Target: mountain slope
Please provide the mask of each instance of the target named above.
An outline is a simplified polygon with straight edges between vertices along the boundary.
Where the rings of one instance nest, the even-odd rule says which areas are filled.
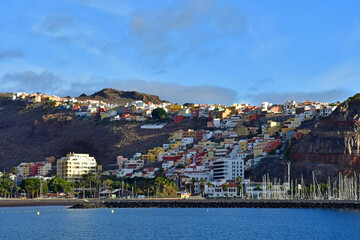
[[[355,95],[339,105],[335,111],[328,117],[322,121],[319,121],[315,129],[309,135],[297,142],[291,147],[291,151],[289,156],[293,161],[294,170],[299,174],[309,174],[313,171],[324,180],[329,176],[335,178],[340,171],[348,175],[360,172],[360,95]]]
[[[114,89],[110,88],[106,88],[89,96],[83,95],[79,96],[78,99],[80,100],[91,99],[95,100],[99,100],[110,103],[122,104],[131,102],[137,100],[141,100],[144,102],[153,102],[154,104],[158,104],[163,102],[165,102],[158,97],[158,96],[142,93],[141,93],[134,91],[121,91]]]
[[[139,128],[143,124],[120,121],[111,122],[108,120],[100,120],[99,118],[85,119],[75,116],[73,111],[67,110],[54,109],[48,110],[40,103],[28,105],[27,103],[20,101],[11,101],[6,94],[6,98],[0,97],[0,169],[16,166],[21,162],[42,161],[47,157],[53,156],[59,158],[69,152],[88,153],[96,158],[99,164],[112,164],[116,163],[116,157],[122,155],[126,157],[130,157],[137,152],[146,153],[148,149],[159,146],[168,141],[169,133],[179,129],[196,128],[198,122],[190,120],[186,120],[179,124],[168,123],[163,129],[151,130]]]

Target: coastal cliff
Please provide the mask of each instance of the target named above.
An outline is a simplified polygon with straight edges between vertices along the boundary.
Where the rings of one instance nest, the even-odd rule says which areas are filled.
[[[328,176],[335,177],[341,172],[347,175],[352,175],[360,172],[360,96],[359,93],[339,105],[335,111],[327,118],[318,121],[310,134],[297,142],[292,143],[289,158],[292,160],[294,171],[297,175],[304,174],[308,176],[313,170],[322,180],[326,180]]]

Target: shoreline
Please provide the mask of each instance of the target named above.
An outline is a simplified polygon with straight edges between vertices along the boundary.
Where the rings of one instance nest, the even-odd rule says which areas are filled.
[[[9,207],[18,207],[39,206],[72,206],[76,204],[85,203],[95,201],[92,199],[85,199],[87,200],[79,199],[0,199],[0,208]]]
[[[174,200],[163,199],[152,200],[147,199],[139,200],[132,199],[130,200],[120,200],[98,201],[76,204],[70,207],[72,209],[107,208],[282,208],[305,209],[360,209],[360,201],[336,200],[229,200],[222,200],[218,199],[214,200],[182,200],[178,199]]]
[[[360,209],[360,201],[350,200],[250,200],[228,199],[196,199],[191,200],[177,199],[118,199],[120,200],[110,199],[105,200],[101,199],[0,199],[0,208],[7,207],[51,206],[67,206],[71,209],[113,208],[282,208],[305,209],[354,209],[352,210]]]

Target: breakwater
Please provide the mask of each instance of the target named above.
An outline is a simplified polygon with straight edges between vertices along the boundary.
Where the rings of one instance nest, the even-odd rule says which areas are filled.
[[[101,208],[301,208],[324,209],[360,209],[360,201],[347,201],[325,200],[177,200],[167,200],[116,200],[100,201],[85,203],[78,203],[69,208],[76,209]]]

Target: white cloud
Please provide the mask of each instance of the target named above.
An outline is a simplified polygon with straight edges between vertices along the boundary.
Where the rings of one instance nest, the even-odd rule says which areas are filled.
[[[159,96],[161,99],[170,101],[175,103],[184,103],[189,102],[206,104],[211,103],[231,104],[235,102],[237,94],[234,90],[227,88],[217,86],[201,85],[188,86],[184,85],[157,81],[131,80],[106,79],[102,78],[91,78],[79,80],[67,79],[63,79],[61,76],[49,71],[36,72],[30,71],[19,72],[4,74],[0,80],[1,91],[10,91],[15,92],[19,91],[32,92],[40,92],[52,94],[56,94],[62,96],[78,96],[83,93],[91,94],[105,88],[113,88],[124,91],[136,91]]]
[[[329,102],[342,101],[346,99],[353,94],[352,92],[347,90],[341,89],[334,89],[330,90],[322,91],[314,92],[316,91],[310,92],[302,92],[298,91],[290,92],[280,92],[282,93],[274,92],[264,92],[253,94],[255,93],[248,94],[241,97],[241,100],[245,101],[249,101],[250,103],[259,105],[262,102],[269,102],[281,104],[288,100],[294,100],[299,102],[309,100],[325,102]]]
[[[136,51],[140,51],[140,55],[147,58],[150,63],[155,66],[165,63],[181,62],[183,58],[207,56],[221,48],[226,47],[226,39],[230,37],[234,37],[239,35],[243,28],[245,20],[244,16],[229,7],[219,5],[213,0],[198,0],[200,1],[185,0],[170,7],[154,10],[136,12],[132,15],[130,32],[131,38],[131,42],[135,44]]]
[[[16,91],[35,92],[41,92],[54,93],[59,91],[64,83],[62,79],[58,76],[51,72],[45,71],[37,73],[32,71],[27,71],[25,72],[21,72],[9,73],[4,75],[0,78],[0,82],[1,88],[7,91],[18,92]]]

